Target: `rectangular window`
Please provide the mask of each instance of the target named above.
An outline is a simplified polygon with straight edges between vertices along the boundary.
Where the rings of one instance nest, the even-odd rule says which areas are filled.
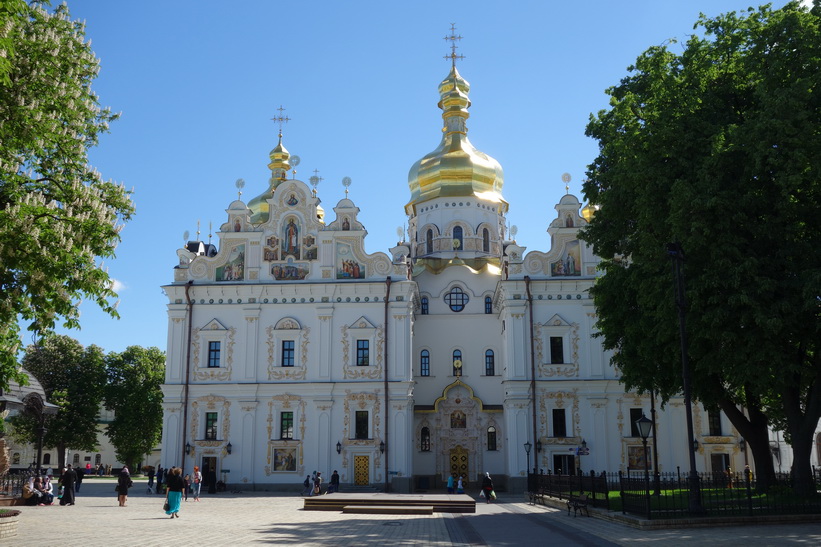
[[[357,340],[356,343],[357,348],[356,359],[356,366],[369,366],[369,340]]]
[[[712,436],[721,436],[724,434],[722,433],[721,416],[720,411],[716,410],[708,410],[708,414],[709,434]]]
[[[293,439],[293,427],[294,423],[293,416],[293,412],[280,412],[280,439]]]
[[[355,411],[355,439],[368,439],[369,430],[368,423],[369,411]]]
[[[420,358],[420,372],[421,376],[430,376],[430,356],[428,350],[422,350]]]
[[[281,357],[281,367],[294,367],[294,340],[282,340]]]
[[[217,430],[218,412],[207,412],[205,416],[205,440],[217,440]]]
[[[566,437],[567,435],[565,413],[565,409],[552,409],[553,425],[553,437]]]
[[[550,346],[551,364],[564,364],[563,345],[563,341],[562,337],[550,337]]]
[[[218,341],[210,341],[208,345],[208,357],[207,366],[210,368],[216,368],[220,366],[220,349],[221,343]]]
[[[496,428],[492,426],[487,429],[487,451],[497,451],[497,443]]]
[[[643,409],[639,408],[630,408],[630,415],[631,437],[640,437],[640,433],[636,421],[639,420],[644,414]]]

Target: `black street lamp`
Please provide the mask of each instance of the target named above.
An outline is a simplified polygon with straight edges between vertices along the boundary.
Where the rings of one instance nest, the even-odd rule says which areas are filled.
[[[648,519],[650,516],[650,503],[649,476],[648,453],[647,439],[653,426],[653,422],[642,413],[642,417],[635,421],[641,439],[642,437],[645,474],[646,499],[647,507],[647,511]]]
[[[40,474],[42,458],[42,452],[45,433],[47,432],[45,425],[46,417],[57,413],[59,407],[44,400],[39,393],[31,392],[24,398],[25,412],[36,419],[38,425],[36,429],[37,437],[38,441],[37,456],[35,463],[35,472]]]
[[[530,461],[530,453],[533,446],[530,442],[526,442],[525,444],[524,442],[524,448],[526,452],[527,458],[527,467],[526,467],[528,475],[528,489],[530,485],[529,477],[530,473],[530,469],[529,465]]]
[[[704,510],[701,504],[699,484],[699,478],[696,470],[695,449],[693,443],[695,439],[693,425],[691,395],[691,374],[688,356],[688,344],[686,330],[686,305],[684,281],[684,273],[681,268],[685,259],[683,248],[679,242],[667,243],[667,251],[672,261],[676,292],[676,304],[678,309],[681,353],[683,389],[686,419],[690,469],[689,474],[689,512],[694,515],[703,514]]]

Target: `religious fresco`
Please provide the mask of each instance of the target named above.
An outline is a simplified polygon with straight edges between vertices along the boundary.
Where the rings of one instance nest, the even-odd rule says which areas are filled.
[[[296,471],[296,448],[276,448],[274,451],[274,471],[289,472]]]
[[[306,278],[310,271],[308,263],[297,263],[289,262],[286,264],[276,264],[271,267],[271,273],[276,280],[302,280]]]
[[[311,235],[307,235],[303,240],[303,246],[304,250],[303,257],[304,260],[316,260],[318,255],[318,248],[316,245],[316,238]]]
[[[284,227],[283,233],[282,252],[282,256],[283,260],[287,256],[291,256],[296,259],[300,259],[300,250],[299,227],[293,218],[290,218]]]
[[[567,243],[564,250],[564,253],[561,259],[551,264],[551,276],[581,276],[581,270],[580,248],[578,239]]]
[[[630,446],[628,449],[628,467],[631,469],[645,469],[645,451],[643,446]],[[648,450],[646,455],[647,457],[647,465],[648,467],[652,465],[652,457]]]
[[[216,268],[216,281],[232,281],[244,279],[244,265],[245,245],[242,244],[232,248],[228,260],[224,265]]]
[[[452,413],[450,417],[451,427],[453,429],[466,429],[466,416],[463,411],[457,410]]]
[[[366,277],[365,266],[359,263],[354,259],[352,247],[346,244],[337,243],[336,252],[336,279],[363,279]]]
[[[263,261],[275,261],[279,260],[279,239],[275,236],[271,236],[266,239],[265,244],[263,251]]]

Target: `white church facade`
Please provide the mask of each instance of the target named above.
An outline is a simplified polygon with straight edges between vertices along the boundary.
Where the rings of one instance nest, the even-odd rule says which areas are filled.
[[[280,139],[270,156],[271,178],[264,193],[246,203],[239,199],[229,204],[216,246],[194,241],[179,251],[173,282],[163,288],[168,298],[168,350],[164,397],[162,465],[202,466],[236,488],[264,490],[300,488],[305,476],[319,470],[326,477],[337,469],[343,484],[386,486],[399,492],[440,487],[451,473],[462,474],[469,485],[489,471],[501,489],[523,490],[527,468],[566,473],[644,468],[644,451],[633,422],[643,414],[651,416],[651,398],[625,392],[595,333],[596,313],[588,290],[596,280],[598,259],[578,235],[592,211],[571,194],[563,196],[548,227],[551,249],[526,252],[506,231],[508,204],[503,197],[503,170],[496,160],[474,148],[467,137],[469,86],[454,66],[439,87],[444,128],[440,145],[410,168],[407,230],[403,240],[387,252],[365,252],[366,231],[353,201],[343,198],[327,216],[314,189],[291,176],[290,155]],[[752,461],[727,417],[695,405],[698,470],[740,469]],[[658,468],[664,473],[686,463],[685,420],[681,401],[673,400],[664,410],[656,409]],[[577,455],[583,442],[590,454]]]

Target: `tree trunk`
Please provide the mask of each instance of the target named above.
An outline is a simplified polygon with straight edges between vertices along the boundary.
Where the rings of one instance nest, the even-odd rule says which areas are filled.
[[[791,470],[793,485],[793,490],[796,495],[803,496],[809,496],[815,494],[816,490],[811,465],[811,455],[813,440],[813,431],[808,434],[791,435],[791,445],[793,453],[793,466]]]
[[[787,428],[789,435],[788,441],[792,448],[793,456],[793,465],[791,472],[793,483],[793,490],[797,496],[807,496],[815,493],[815,485],[811,467],[811,455],[814,433],[821,416],[821,356],[813,358],[811,363],[816,371],[813,379],[808,382],[804,381],[805,390],[801,390],[802,380],[800,374],[796,373],[794,381],[782,393],[782,404],[787,423]]]
[[[59,443],[56,445],[57,453],[58,465],[58,469],[61,470],[65,467],[66,463],[66,445],[63,443]],[[57,470],[56,473],[60,473]]]
[[[745,415],[733,401],[725,397],[717,401],[720,407],[746,441],[753,457],[757,492],[766,492],[775,479],[775,470],[769,446],[769,438],[768,419],[757,407],[751,406],[747,407],[747,415]],[[751,401],[755,401],[755,399],[747,397]]]

